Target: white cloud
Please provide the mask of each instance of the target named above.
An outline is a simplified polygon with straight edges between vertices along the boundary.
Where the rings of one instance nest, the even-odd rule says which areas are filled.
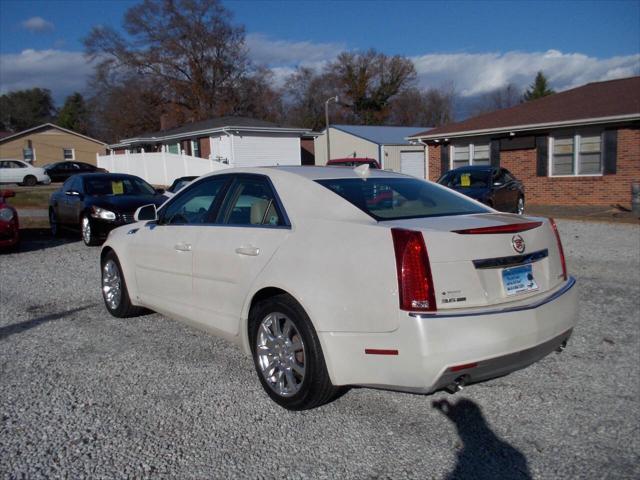
[[[34,16],[22,22],[22,27],[32,32],[46,32],[54,30],[54,24],[38,16]]]
[[[417,68],[419,85],[423,87],[438,87],[445,84],[453,83],[456,93],[463,97],[471,97],[487,93],[512,83],[523,89],[530,85],[538,71],[542,70],[553,88],[561,91],[591,82],[632,76],[640,74],[640,54],[613,57],[601,59],[578,53],[565,53],[555,50],[544,52],[517,52],[470,54],[466,53],[448,54],[426,54],[412,58]]]
[[[335,43],[315,43],[307,41],[299,41],[295,42],[273,39],[263,34],[257,33],[251,33],[246,35],[246,42],[251,60],[257,63],[264,64],[275,67],[302,65],[315,65],[332,59],[342,51],[346,49],[345,44]]]
[[[61,103],[67,95],[75,91],[82,91],[86,88],[88,76],[93,72],[93,66],[87,61],[82,52],[76,52],[56,50],[33,50],[29,49],[17,54],[0,54],[0,94],[10,91],[37,87],[50,89],[56,103]]]

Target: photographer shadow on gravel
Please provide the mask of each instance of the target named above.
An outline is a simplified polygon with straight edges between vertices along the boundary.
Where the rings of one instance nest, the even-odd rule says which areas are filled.
[[[96,306],[96,304],[87,304],[89,305],[82,306],[58,313],[54,313],[41,316],[17,323],[0,327],[0,341],[14,334],[23,332],[39,326],[42,324],[53,321],[67,318],[76,313]],[[28,313],[32,313],[40,311],[40,306],[31,306],[26,309]]]
[[[454,404],[444,400],[432,402],[432,406],[453,422],[463,443],[462,449],[457,453],[457,463],[454,470],[445,478],[449,480],[474,479],[515,479],[524,480],[532,478],[529,471],[526,458],[520,451],[498,437],[488,426],[478,405],[470,400],[463,398]]]

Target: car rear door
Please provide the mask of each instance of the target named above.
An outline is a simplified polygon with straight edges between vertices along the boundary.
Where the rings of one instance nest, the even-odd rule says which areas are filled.
[[[255,279],[267,264],[279,247],[291,233],[291,225],[275,189],[267,176],[243,174],[235,176],[217,219],[217,224],[203,228],[194,250],[193,291],[194,313],[198,322],[205,323],[226,335],[233,336],[238,335],[241,310]]]
[[[192,279],[194,255],[194,248],[203,230],[210,221],[210,216],[215,214],[229,178],[222,176],[217,176],[204,179],[173,198],[161,209],[158,221],[148,223],[133,233],[132,252],[134,260],[136,280],[140,298],[147,306],[179,316],[191,318],[193,298]]]

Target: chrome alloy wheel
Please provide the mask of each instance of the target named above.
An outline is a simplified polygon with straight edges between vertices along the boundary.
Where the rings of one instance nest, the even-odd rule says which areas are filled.
[[[90,244],[92,239],[91,236],[91,227],[90,222],[88,217],[84,216],[82,219],[82,226],[81,224],[82,235],[83,241],[88,245]]]
[[[293,322],[284,314],[275,312],[266,316],[260,324],[256,341],[256,354],[259,368],[266,382],[272,390],[280,396],[287,397],[295,395],[301,389],[305,375],[305,352],[302,338]]]
[[[116,310],[120,305],[122,293],[122,282],[118,266],[113,259],[109,259],[104,265],[102,269],[102,288],[105,301],[111,310]]]

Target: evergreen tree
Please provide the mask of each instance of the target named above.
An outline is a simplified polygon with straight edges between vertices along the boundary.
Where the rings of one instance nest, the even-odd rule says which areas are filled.
[[[549,88],[548,82],[542,71],[538,71],[534,81],[530,86],[525,92],[523,98],[524,101],[529,101],[541,98],[555,93],[555,91]]]
[[[0,129],[12,132],[17,132],[32,128],[42,124],[50,122],[55,114],[55,109],[50,91],[46,89],[34,88],[33,89],[14,91],[0,96]]]
[[[62,127],[83,134],[87,134],[89,125],[89,113],[83,97],[80,93],[76,92],[69,96],[68,96],[62,108],[59,113],[57,120],[57,124]]]

